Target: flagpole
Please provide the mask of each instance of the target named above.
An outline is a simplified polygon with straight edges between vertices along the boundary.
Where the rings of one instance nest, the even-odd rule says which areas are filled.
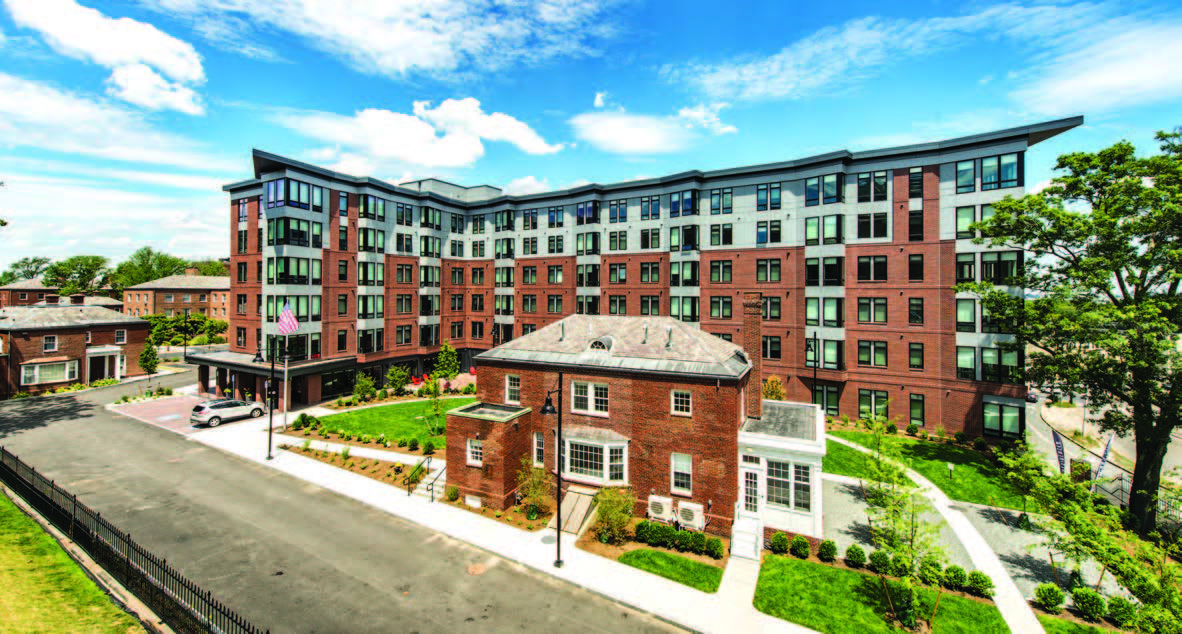
[[[288,346],[289,339],[289,335],[285,335],[284,374],[283,378],[284,392],[284,420],[283,418],[284,431],[286,431],[288,420],[290,390],[288,380],[288,361],[290,357],[290,350]]]

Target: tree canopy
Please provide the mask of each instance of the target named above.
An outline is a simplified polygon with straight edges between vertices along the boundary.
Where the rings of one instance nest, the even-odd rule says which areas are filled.
[[[222,262],[216,260],[196,260],[189,262],[189,266],[197,268],[200,275],[205,276],[216,276],[223,277],[229,275],[226,267]]]
[[[183,274],[189,263],[184,259],[165,253],[157,251],[146,245],[135,252],[116,267],[112,276],[113,283],[120,288],[125,288],[169,276]]]
[[[47,257],[37,256],[30,256],[21,258],[10,264],[8,271],[11,273],[14,280],[26,280],[39,278],[51,264],[51,260]]]
[[[106,257],[94,255],[77,255],[52,264],[44,270],[43,283],[47,286],[60,288],[59,294],[64,296],[79,293],[93,295],[109,283],[111,272]]]
[[[1034,257],[1008,281],[1027,290],[1025,297],[983,282],[960,287],[978,293],[984,309],[1017,339],[1012,348],[1034,347],[1025,366],[1031,384],[1055,386],[1069,394],[1087,394],[1089,408],[1100,415],[1102,429],[1135,436],[1136,455],[1129,505],[1131,520],[1144,535],[1154,530],[1162,464],[1173,430],[1182,424],[1182,356],[1178,348],[1178,333],[1182,331],[1182,239],[1182,146],[1179,132],[1157,134],[1162,153],[1140,158],[1127,140],[1092,153],[1078,152],[1059,156],[1052,185],[1038,193],[996,202],[993,215],[972,227],[982,233],[976,242],[1024,250]]]

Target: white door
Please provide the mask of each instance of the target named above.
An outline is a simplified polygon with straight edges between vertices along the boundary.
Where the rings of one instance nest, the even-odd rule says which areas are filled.
[[[744,517],[760,518],[762,472],[754,469],[742,469],[740,473],[741,481],[741,496],[740,515]]]

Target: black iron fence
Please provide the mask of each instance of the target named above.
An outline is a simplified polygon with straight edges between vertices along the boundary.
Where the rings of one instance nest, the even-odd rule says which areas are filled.
[[[1095,491],[1103,496],[1113,504],[1123,508],[1127,508],[1131,492],[1131,474],[1119,467],[1114,469],[1115,474],[1108,470],[1114,465],[1109,465],[1100,480],[1096,482]],[[1173,499],[1159,495],[1158,504],[1158,524],[1182,525],[1182,510],[1179,506],[1178,502]]]
[[[263,634],[263,630],[252,625],[174,569],[163,559],[155,556],[64,489],[0,446],[0,480],[82,548],[113,577],[148,606],[167,624],[179,633]]]

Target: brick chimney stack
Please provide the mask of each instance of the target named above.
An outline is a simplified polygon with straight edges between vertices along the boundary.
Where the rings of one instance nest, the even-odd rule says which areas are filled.
[[[71,306],[72,305],[83,305],[86,296],[83,294],[74,294],[69,296]]]
[[[752,368],[748,381],[745,394],[746,408],[746,416],[753,418],[761,418],[762,382],[762,292],[744,292],[743,298],[742,345],[752,364]]]
[[[184,274],[186,276],[199,276],[199,269],[195,267],[190,267],[185,269]]]

